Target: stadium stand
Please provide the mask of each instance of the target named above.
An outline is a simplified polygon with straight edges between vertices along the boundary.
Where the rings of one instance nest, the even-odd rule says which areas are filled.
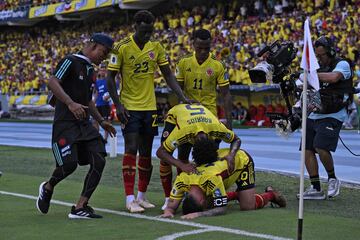
[[[303,44],[303,24],[305,16],[311,16],[312,29],[314,37],[324,34],[337,42],[337,49],[354,63],[356,74],[356,79],[360,80],[360,59],[359,55],[360,43],[359,29],[360,21],[360,0],[336,1],[308,0],[296,1],[292,0],[274,1],[212,1],[199,5],[181,5],[175,8],[167,9],[164,13],[155,8],[156,20],[154,38],[161,40],[169,55],[173,68],[180,57],[188,53],[191,48],[191,34],[193,30],[202,27],[211,31],[213,38],[213,51],[217,58],[223,60],[228,68],[231,85],[252,85],[247,70],[252,68],[258,60],[256,55],[266,44],[277,40],[292,41],[298,50],[298,56],[292,64],[292,70],[299,70],[299,61]],[[34,27],[26,28],[15,28],[7,27],[0,34],[0,58],[4,60],[0,61],[0,83],[1,93],[12,96],[46,94],[47,90],[46,83],[57,62],[63,57],[66,52],[76,52],[81,43],[94,31],[106,32],[118,40],[124,38],[132,32],[132,25],[125,21],[120,24],[112,18],[102,18],[102,20],[92,18],[91,22],[59,23],[49,19],[47,23],[41,22]],[[0,0],[0,10],[25,6],[35,6],[58,2],[62,2],[55,0],[42,0],[4,1]],[[159,73],[156,82],[158,88],[164,88],[166,84]],[[133,12],[128,10],[130,20]]]

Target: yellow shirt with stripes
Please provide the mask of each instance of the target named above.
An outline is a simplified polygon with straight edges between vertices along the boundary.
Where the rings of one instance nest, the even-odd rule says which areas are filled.
[[[216,198],[226,197],[226,191],[238,180],[241,173],[244,168],[246,168],[250,160],[247,154],[243,151],[239,150],[236,155],[234,160],[235,162],[235,167],[234,171],[230,174],[228,174],[228,163],[224,160],[219,160],[210,164],[205,164],[197,167],[198,173],[196,174],[190,174],[183,172],[177,176],[172,189],[170,196],[171,199],[181,200],[185,192],[189,191],[192,185],[196,185],[202,189],[206,196],[210,196]],[[228,154],[229,149],[218,149],[218,158],[220,159]],[[254,178],[254,175],[249,177]]]
[[[185,143],[189,143],[193,144],[195,137],[199,132],[203,132],[207,134],[212,139],[219,139],[229,143],[233,141],[234,137],[234,132],[226,128],[224,124],[220,122],[216,116],[210,112],[207,108],[202,105],[198,104],[178,104],[169,110],[165,121],[175,125],[175,127],[167,137],[163,143],[165,149],[170,152],[174,151],[176,147]]]
[[[230,173],[228,171],[228,165],[226,160],[220,160],[224,157],[229,154],[230,149],[226,148],[227,149],[218,149],[218,161],[210,164],[205,164],[197,167],[198,172],[203,175],[216,175],[221,176],[226,190],[233,186],[235,182],[239,179],[240,175],[243,171],[248,165],[250,161],[249,156],[242,150],[238,150],[235,156],[234,161],[235,164],[234,171]],[[247,176],[245,177],[250,178],[250,182],[255,182],[254,174],[251,176]]]
[[[108,70],[120,72],[121,77],[120,102],[129,110],[143,111],[156,110],[156,101],[154,89],[154,75],[158,66],[169,65],[165,51],[161,44],[157,41],[150,41],[146,43],[143,49],[140,49],[133,39],[133,35],[115,44],[114,48],[117,53],[115,54],[111,54],[109,61]]]
[[[223,181],[222,182],[221,176],[211,175],[206,175],[188,174],[183,172],[177,176],[170,194],[170,199],[181,200],[183,197],[185,192],[189,192],[192,185],[196,185],[202,189],[206,196],[212,196],[214,199],[214,206],[223,206],[227,205],[227,197]]]
[[[224,86],[229,85],[229,76],[223,63],[217,60],[213,54],[209,54],[209,56],[200,66],[195,56],[195,53],[193,53],[183,57],[177,65],[176,70],[176,77],[178,81],[184,83],[184,92],[189,98],[197,100],[203,105],[209,109],[217,117],[216,102],[216,90],[217,86]]]

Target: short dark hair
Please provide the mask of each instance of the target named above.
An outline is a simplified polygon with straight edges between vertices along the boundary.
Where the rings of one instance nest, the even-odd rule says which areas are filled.
[[[139,10],[134,16],[134,20],[136,24],[141,24],[143,22],[147,24],[153,24],[155,22],[155,18],[153,14],[150,11],[146,10]]]
[[[218,148],[216,142],[207,138],[199,138],[201,139],[196,139],[193,148],[192,155],[195,163],[198,165],[206,164],[214,162],[217,160],[218,156],[217,152]]]
[[[194,197],[192,195],[188,194],[186,194],[183,200],[182,206],[182,210],[183,214],[184,215],[195,212],[200,212],[204,210],[200,203],[196,201]]]
[[[197,37],[198,38],[202,40],[206,40],[210,39],[211,41],[211,36],[210,31],[209,31],[205,29],[198,29],[193,32],[193,39],[194,41]]]

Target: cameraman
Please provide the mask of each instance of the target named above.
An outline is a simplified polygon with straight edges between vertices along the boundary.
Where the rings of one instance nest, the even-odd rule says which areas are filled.
[[[320,90],[322,111],[318,112],[312,112],[307,118],[306,141],[305,164],[310,177],[311,186],[304,191],[304,199],[312,199],[321,200],[326,199],[326,195],[321,189],[319,177],[318,164],[315,153],[317,153],[328,174],[328,184],[327,197],[332,198],[340,194],[340,180],[336,178],[333,159],[330,151],[335,152],[338,143],[339,133],[346,116],[346,106],[352,99],[352,74],[350,64],[345,60],[336,56],[336,51],[330,39],[322,35],[315,43],[315,51],[320,67],[318,71],[318,76],[320,83]]]

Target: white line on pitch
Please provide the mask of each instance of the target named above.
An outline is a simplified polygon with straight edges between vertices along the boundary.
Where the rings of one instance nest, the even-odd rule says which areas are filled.
[[[100,208],[93,208],[100,212],[109,213],[117,215],[130,217],[149,220],[169,223],[173,223],[181,225],[192,227],[196,227],[211,231],[217,231],[246,236],[254,237],[263,239],[284,240],[290,240],[290,238],[285,238],[272,235],[255,233],[250,232],[237,229],[228,228],[202,224],[194,222],[177,220],[155,217],[148,216],[140,214],[136,214],[125,212],[108,209]],[[10,192],[4,191],[0,191],[0,194],[18,197],[35,200],[38,198],[35,196],[24,194]],[[51,203],[64,206],[71,206],[74,204],[66,202],[57,200],[51,200]]]

